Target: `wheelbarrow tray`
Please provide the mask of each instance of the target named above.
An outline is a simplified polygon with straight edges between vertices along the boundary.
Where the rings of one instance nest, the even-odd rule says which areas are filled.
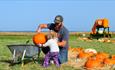
[[[15,58],[12,59],[15,59],[16,61],[18,61],[18,59],[15,59],[15,58],[18,58],[21,57],[22,60],[22,56],[23,56],[24,50],[26,50],[25,54],[24,54],[24,57],[30,57],[32,58],[37,55],[39,56],[40,53],[40,48],[34,45],[19,44],[19,45],[7,45],[13,55],[14,55],[14,50],[15,50]]]
[[[37,46],[33,45],[24,45],[20,44],[22,45],[7,45],[13,55],[14,50],[16,50],[16,53],[23,53],[26,48],[25,58],[27,55],[27,57],[31,57],[39,53],[39,48]]]

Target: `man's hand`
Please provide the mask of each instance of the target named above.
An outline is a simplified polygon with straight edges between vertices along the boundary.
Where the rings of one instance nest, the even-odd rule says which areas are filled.
[[[58,42],[58,46],[64,47],[66,45],[67,41],[63,40],[62,42]]]
[[[39,28],[35,31],[37,32],[41,32],[41,30],[48,27],[47,24],[41,24],[37,27]]]
[[[41,28],[39,28],[38,27],[37,32],[41,32]]]

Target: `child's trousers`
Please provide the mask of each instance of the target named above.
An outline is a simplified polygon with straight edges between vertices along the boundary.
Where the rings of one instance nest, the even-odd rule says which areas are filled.
[[[44,67],[48,67],[51,59],[53,59],[53,60],[57,67],[61,66],[60,65],[58,60],[58,56],[59,52],[48,52],[45,56],[45,57],[43,65]]]

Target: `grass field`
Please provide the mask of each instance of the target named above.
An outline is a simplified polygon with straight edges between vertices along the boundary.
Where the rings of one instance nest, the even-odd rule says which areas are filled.
[[[16,36],[14,32],[14,34],[10,34],[11,33],[7,34],[0,34],[0,70],[77,70],[76,68],[70,67],[72,66],[63,65],[59,68],[55,67],[55,65],[51,65],[51,66],[47,68],[43,68],[41,65],[43,61],[44,55],[42,52],[39,59],[37,62],[38,63],[35,63],[32,61],[26,64],[22,67],[21,68],[21,64],[17,64],[13,66],[8,66],[10,65],[9,61],[12,57],[12,55],[8,48],[7,49],[7,45],[16,44],[25,44],[27,40],[30,40],[30,43],[28,44],[33,44],[32,39],[32,37],[34,33],[32,34],[28,34],[30,33],[24,34],[22,32],[21,36],[20,34],[16,34]],[[74,34],[72,34],[71,36],[70,34],[69,43],[70,47],[81,47],[85,49],[86,48],[93,48],[97,50],[99,52],[106,52],[110,54],[115,54],[115,43],[105,43],[99,42],[96,40],[95,39],[91,41],[87,41],[79,40],[78,35]]]

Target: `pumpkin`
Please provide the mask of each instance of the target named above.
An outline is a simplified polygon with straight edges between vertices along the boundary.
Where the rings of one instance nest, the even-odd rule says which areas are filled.
[[[96,58],[92,57],[94,58],[89,58],[85,64],[85,67],[88,68],[93,68],[102,67],[104,65],[98,60],[96,59],[98,58]]]
[[[112,55],[112,59],[115,60],[115,55]]]
[[[84,52],[88,53],[92,53],[97,54],[97,51],[95,49],[87,48],[89,49],[85,49]]]
[[[100,52],[96,54],[96,57],[98,60],[103,62],[104,59],[109,57],[109,54],[102,52]]]
[[[80,52],[78,56],[78,58],[88,58],[94,55],[95,54],[91,53]]]
[[[107,58],[105,59],[104,60],[104,64],[111,65],[115,64],[115,60],[113,59]]]
[[[34,35],[33,38],[33,43],[36,44],[44,44],[46,41],[46,35],[43,33],[38,33]]]

